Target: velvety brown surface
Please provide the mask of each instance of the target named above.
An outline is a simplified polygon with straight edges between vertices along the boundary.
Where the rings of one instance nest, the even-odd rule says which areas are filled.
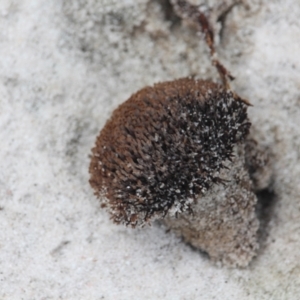
[[[136,93],[117,108],[102,130],[96,142],[90,167],[91,178],[90,183],[100,198],[107,197],[109,201],[108,205],[113,219],[116,223],[123,223],[134,226],[149,221],[154,215],[164,217],[172,207],[179,213],[187,210],[192,211],[191,203],[211,188],[212,184],[225,184],[226,178],[220,178],[219,173],[223,168],[226,161],[233,159],[233,146],[245,139],[250,127],[246,112],[247,108],[245,104],[218,85],[208,81],[184,78],[175,81],[156,84],[152,87],[147,87]]]

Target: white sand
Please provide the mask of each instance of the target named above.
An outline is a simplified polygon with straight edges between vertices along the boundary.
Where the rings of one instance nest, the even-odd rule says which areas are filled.
[[[158,225],[143,229],[133,230],[112,224],[106,212],[100,208],[88,183],[89,152],[99,131],[114,108],[143,86],[156,82],[196,74],[203,79],[215,75],[210,65],[206,47],[193,30],[171,16],[168,20],[159,0],[72,0],[66,1],[0,0],[0,160],[0,299],[232,299],[299,299],[300,295],[300,126],[300,6],[298,0],[252,1],[248,11],[243,5],[236,6],[227,17],[223,38],[217,48],[221,60],[236,77],[234,88],[242,96],[250,100],[255,105],[249,111],[262,142],[270,146],[274,156],[274,191],[276,196],[260,253],[247,270],[232,270],[213,266],[207,257],[192,249]]]

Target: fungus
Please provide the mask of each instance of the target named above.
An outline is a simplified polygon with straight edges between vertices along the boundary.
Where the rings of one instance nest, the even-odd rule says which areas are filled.
[[[187,242],[197,248],[207,252],[212,260],[231,266],[247,266],[258,250],[257,233],[259,222],[255,212],[257,200],[255,192],[266,187],[269,183],[268,158],[264,150],[249,134],[251,124],[247,115],[248,102],[242,99],[229,88],[229,72],[215,59],[213,62],[221,75],[222,85],[211,81],[186,78],[156,84],[152,87],[146,87],[134,94],[116,109],[101,131],[92,150],[92,156],[89,170],[91,175],[90,183],[103,205],[107,207],[114,222],[135,227],[151,223],[158,218],[169,228],[173,230]]]

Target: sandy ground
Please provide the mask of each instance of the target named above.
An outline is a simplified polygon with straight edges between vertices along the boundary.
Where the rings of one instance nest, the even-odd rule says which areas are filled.
[[[203,78],[215,78],[216,74],[210,65],[207,48],[193,29],[181,22],[171,11],[166,0],[74,0],[70,1],[2,0],[0,4],[0,198],[0,299],[223,299],[299,299],[300,295],[300,128],[300,6],[298,0],[256,1],[243,1],[248,5],[237,5],[230,11],[223,25],[217,48],[220,58],[236,77],[233,88],[254,105],[249,112],[260,141],[270,147],[273,157],[274,176],[264,221],[262,246],[258,256],[247,269],[228,269],[214,266],[206,256],[189,247],[158,224],[142,229],[133,230],[112,224],[106,212],[102,210],[88,183],[89,155],[97,134],[113,110],[133,93],[144,86],[155,82],[193,75]],[[212,19],[213,23],[222,8],[213,10]],[[222,25],[214,23],[217,31]]]

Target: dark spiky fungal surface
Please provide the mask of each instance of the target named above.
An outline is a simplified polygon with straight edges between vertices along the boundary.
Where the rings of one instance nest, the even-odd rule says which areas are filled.
[[[247,117],[247,106],[234,94],[221,86],[210,81],[198,80],[184,78],[175,81],[159,83],[151,87],[144,88],[133,95],[115,110],[98,137],[95,146],[92,150],[92,157],[90,165],[90,183],[96,193],[109,208],[113,220],[117,223],[124,223],[133,227],[139,224],[143,224],[153,218],[192,210],[192,204],[199,196],[203,195],[215,184],[225,184],[225,179],[219,176],[220,171],[225,167],[224,162],[232,159],[234,145],[244,140],[249,131],[250,124]]]

